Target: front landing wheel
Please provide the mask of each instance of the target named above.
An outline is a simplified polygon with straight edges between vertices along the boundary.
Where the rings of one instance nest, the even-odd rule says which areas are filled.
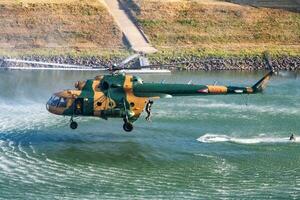
[[[129,132],[131,132],[133,129],[133,125],[129,122],[125,122],[123,126],[124,131]]]
[[[70,128],[74,130],[77,129],[78,125],[77,122],[73,121],[71,121],[70,126]]]

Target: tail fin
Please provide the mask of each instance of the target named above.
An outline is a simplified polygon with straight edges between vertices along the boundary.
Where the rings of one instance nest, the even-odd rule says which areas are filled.
[[[260,80],[253,86],[252,87],[254,93],[259,93],[261,92],[266,88],[267,84],[271,77],[275,72],[273,66],[271,62],[269,53],[268,52],[264,52],[263,55],[263,60],[265,61],[266,67],[271,71],[268,73]]]
[[[252,87],[254,93],[259,93],[261,92],[266,88],[267,84],[271,77],[274,73],[275,72],[271,71],[267,74],[254,85]]]

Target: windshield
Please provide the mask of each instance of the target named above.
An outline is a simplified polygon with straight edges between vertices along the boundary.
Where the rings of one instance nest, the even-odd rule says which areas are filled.
[[[51,97],[48,102],[49,105],[59,107],[66,107],[67,105],[67,100],[66,98],[62,98],[54,95],[54,96]]]
[[[67,99],[65,98],[60,98],[60,103],[59,101],[58,107],[66,107],[67,105]]]

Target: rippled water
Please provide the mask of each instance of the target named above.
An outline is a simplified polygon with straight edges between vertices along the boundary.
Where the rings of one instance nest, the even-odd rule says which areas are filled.
[[[153,107],[153,123],[148,123],[142,118],[136,123],[134,133],[123,133],[121,120],[113,120],[105,121],[93,118],[79,118],[79,129],[73,131],[68,128],[69,118],[51,115],[45,110],[45,103],[52,93],[67,88],[72,88],[75,81],[95,77],[91,72],[45,72],[0,71],[0,198],[5,199],[160,199],[292,199],[300,199],[300,150],[298,141],[289,143],[288,138],[291,133],[295,133],[300,142],[300,79],[296,77],[274,77],[264,95],[240,96],[228,96],[175,98],[156,101]],[[251,85],[262,76],[262,73],[250,73],[226,72],[210,73],[200,72],[198,73],[176,73],[171,76],[142,76],[146,81],[187,82],[191,80],[196,83],[238,84]]]

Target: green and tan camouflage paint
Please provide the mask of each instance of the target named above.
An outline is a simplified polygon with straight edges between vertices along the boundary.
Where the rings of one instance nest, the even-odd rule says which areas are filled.
[[[144,83],[141,78],[133,75],[117,74],[98,76],[94,79],[83,81],[78,81],[75,85],[76,90],[67,90],[53,94],[58,97],[67,99],[67,103],[66,107],[62,107],[47,105],[49,112],[59,115],[72,116],[77,116],[74,112],[74,102],[79,99],[81,99],[83,103],[83,112],[79,116],[91,116],[100,117],[104,119],[111,118],[123,118],[127,117],[131,123],[137,120],[143,111],[146,104],[149,99],[165,98],[175,96],[189,96],[212,95],[239,94],[253,94],[262,92],[273,73],[274,72],[270,72],[266,75],[252,87],[223,86],[209,85],[177,84],[151,83]]]

